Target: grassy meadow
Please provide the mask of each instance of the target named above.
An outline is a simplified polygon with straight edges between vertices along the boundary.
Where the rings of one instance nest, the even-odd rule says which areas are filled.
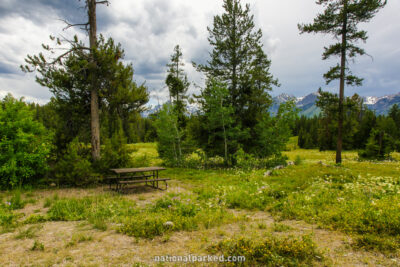
[[[158,263],[154,261],[154,256],[169,255],[235,255],[246,256],[246,262],[237,265],[256,266],[400,266],[400,171],[400,154],[393,154],[394,160],[378,162],[358,161],[357,152],[344,152],[344,162],[340,167],[334,164],[335,152],[297,149],[295,145],[289,144],[285,153],[294,164],[274,171],[268,176],[265,170],[244,170],[238,169],[212,170],[169,168],[160,175],[172,179],[168,190],[162,191],[144,187],[134,188],[123,194],[118,194],[101,185],[85,189],[61,188],[0,192],[0,266],[14,265],[41,266],[168,266],[174,263]],[[135,144],[132,160],[135,166],[151,166],[163,164],[157,154],[155,144]],[[226,262],[205,264],[230,266],[235,264]]]

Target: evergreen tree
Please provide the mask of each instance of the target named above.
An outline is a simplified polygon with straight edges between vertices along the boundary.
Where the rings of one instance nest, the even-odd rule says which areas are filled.
[[[271,89],[271,85],[279,85],[269,72],[270,62],[262,49],[261,39],[262,35],[261,30],[256,30],[253,17],[250,13],[250,7],[248,4],[243,8],[239,0],[224,0],[223,8],[226,11],[221,15],[214,16],[213,28],[208,27],[209,35],[208,40],[213,48],[210,54],[210,59],[206,64],[200,65],[196,65],[198,70],[204,72],[208,78],[215,78],[227,84],[229,92],[229,97],[226,102],[227,106],[231,105],[234,109],[235,122],[240,129],[241,133],[239,142],[242,144],[245,151],[249,151],[253,149],[258,138],[254,128],[258,122],[268,110],[271,101],[268,93]]]
[[[229,103],[227,106],[224,102],[229,98],[229,92],[225,84],[213,79],[208,82],[207,88],[202,93],[204,101],[202,102],[201,108],[207,121],[208,135],[208,144],[212,144],[212,149],[216,151],[223,151],[223,154],[226,165],[231,161],[231,155],[234,137],[237,133],[237,128],[233,127],[234,119],[233,115],[234,111],[233,107]],[[222,140],[222,142],[218,142],[218,140]]]
[[[105,139],[111,137],[118,130],[117,119],[121,119],[124,131],[129,134],[129,126],[137,114],[143,110],[143,106],[148,102],[148,95],[147,88],[143,85],[137,85],[133,79],[133,65],[125,65],[121,62],[124,57],[124,52],[120,45],[116,45],[110,37],[107,41],[100,35],[96,50],[90,53],[83,49],[75,49],[62,60],[55,64],[48,65],[46,59],[40,56],[30,57],[34,60],[30,63],[36,67],[41,75],[36,78],[37,82],[43,86],[48,87],[54,96],[50,102],[51,108],[56,111],[59,120],[56,131],[56,145],[60,153],[66,148],[67,144],[77,137],[82,141],[89,142],[91,133],[90,119],[91,115],[91,85],[90,75],[97,75],[97,88],[99,107],[101,111],[102,129]],[[92,56],[97,63],[94,71],[90,60]],[[76,37],[72,46],[80,47],[80,43]]]
[[[91,143],[92,159],[97,162],[100,158],[100,123],[99,100],[99,88],[101,85],[98,80],[100,79],[102,72],[99,77],[97,68],[98,64],[95,55],[98,43],[97,34],[97,17],[96,13],[97,5],[102,4],[109,4],[108,0],[99,1],[95,0],[84,0],[87,13],[87,22],[85,23],[72,24],[64,20],[67,25],[64,30],[74,26],[84,27],[89,37],[89,47],[85,46],[82,42],[78,42],[76,35],[73,40],[67,40],[63,38],[56,38],[57,45],[61,45],[66,42],[72,46],[65,52],[52,59],[46,60],[45,56],[41,53],[36,56],[32,56],[28,55],[26,61],[29,65],[21,66],[22,70],[26,72],[31,72],[37,68],[41,75],[48,70],[55,68],[65,60],[66,60],[71,53],[81,51],[88,51],[88,56],[86,59],[88,68],[80,70],[86,72],[88,81],[90,81],[89,92],[90,90],[90,116],[91,138]],[[55,49],[43,44],[44,49],[54,54],[56,49]],[[54,36],[49,38],[55,40]],[[29,66],[33,66],[32,70]]]
[[[165,82],[168,87],[169,91],[170,101],[174,106],[177,113],[180,124],[181,125],[183,124],[185,116],[187,93],[190,84],[188,81],[187,76],[183,69],[184,63],[182,58],[183,54],[179,45],[174,47],[174,52],[171,56],[171,63],[167,64],[168,70],[168,75]]]
[[[332,34],[334,38],[341,41],[325,48],[323,55],[324,61],[332,56],[337,56],[341,59],[340,63],[330,69],[324,76],[328,85],[332,80],[340,79],[340,85],[338,107],[338,127],[337,146],[336,163],[341,163],[342,159],[341,155],[343,143],[344,97],[344,88],[345,84],[352,86],[356,85],[359,86],[362,84],[362,79],[357,77],[351,73],[347,65],[347,59],[353,59],[358,55],[362,55],[366,54],[365,50],[356,45],[358,41],[367,41],[367,31],[357,29],[358,24],[370,21],[379,10],[386,5],[387,0],[318,0],[317,4],[325,7],[325,10],[315,18],[312,24],[297,25],[301,33],[324,33]]]

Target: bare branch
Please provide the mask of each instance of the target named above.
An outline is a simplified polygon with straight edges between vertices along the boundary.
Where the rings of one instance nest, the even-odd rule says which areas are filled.
[[[64,28],[63,27],[63,31],[64,31],[72,27],[79,26],[85,26],[84,30],[85,29],[86,31],[89,25],[89,22],[85,23],[72,24],[67,21],[63,19],[58,19],[61,21],[65,23],[66,24],[68,25]]]
[[[103,1],[96,1],[96,4],[106,4],[108,7],[110,4],[111,3],[107,0]]]

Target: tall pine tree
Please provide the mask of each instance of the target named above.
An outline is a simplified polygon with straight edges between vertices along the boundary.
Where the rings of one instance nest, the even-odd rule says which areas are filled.
[[[341,41],[324,48],[323,59],[325,60],[333,56],[337,56],[341,59],[340,63],[330,69],[324,76],[328,85],[333,80],[340,79],[340,84],[338,110],[338,131],[337,144],[336,163],[341,163],[342,159],[341,155],[343,143],[344,97],[344,90],[345,84],[352,86],[356,85],[359,86],[362,84],[362,79],[352,74],[347,65],[347,59],[353,59],[357,56],[366,54],[365,50],[357,46],[357,42],[361,41],[365,42],[368,39],[366,31],[357,29],[358,24],[370,21],[377,12],[386,5],[387,0],[318,0],[316,3],[325,7],[325,10],[315,18],[313,24],[299,24],[298,27],[301,33],[327,33],[332,35],[336,39]]]
[[[268,113],[268,108],[271,102],[271,98],[268,93],[271,89],[271,85],[278,85],[278,81],[273,78],[269,71],[271,62],[263,51],[261,42],[262,34],[261,30],[256,30],[254,22],[254,17],[250,13],[250,5],[242,6],[239,0],[224,0],[223,8],[226,11],[221,15],[214,16],[213,28],[208,27],[209,35],[208,39],[213,49],[210,53],[210,60],[205,64],[195,65],[199,71],[204,72],[209,79],[215,78],[223,82],[227,85],[229,92],[229,96],[225,104],[233,106],[235,121],[241,130],[240,141],[246,151],[251,151],[252,147],[256,145],[253,141],[258,138],[256,133],[253,129],[259,120]]]
[[[187,96],[186,94],[190,85],[188,81],[187,76],[183,69],[184,63],[182,57],[183,55],[180,46],[176,45],[174,49],[174,52],[171,56],[171,63],[167,64],[168,70],[168,75],[166,79],[166,84],[169,90],[170,101],[174,106],[174,108],[177,114],[180,125],[182,125],[185,117],[184,115],[186,108],[186,102]]]

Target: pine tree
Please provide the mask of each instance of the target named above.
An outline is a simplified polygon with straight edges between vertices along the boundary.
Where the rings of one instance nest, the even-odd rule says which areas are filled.
[[[269,72],[269,68],[271,63],[263,51],[261,42],[262,34],[261,30],[256,30],[253,17],[250,13],[250,7],[248,4],[243,8],[239,0],[224,0],[223,8],[226,11],[221,15],[214,16],[213,28],[208,27],[209,37],[208,39],[213,49],[210,53],[210,60],[205,64],[195,65],[199,71],[204,72],[208,78],[216,78],[227,85],[229,92],[229,97],[226,102],[226,105],[231,105],[234,109],[235,122],[241,129],[241,135],[242,140],[238,140],[243,144],[245,150],[248,151],[255,145],[254,140],[258,138],[255,133],[254,128],[257,123],[267,112],[271,101],[268,93],[271,89],[271,85],[279,85]]]
[[[42,53],[37,56],[27,56],[26,63],[27,63],[35,68],[46,69],[50,69],[63,61],[72,53],[78,51],[90,51],[89,56],[87,60],[90,64],[88,75],[88,79],[90,82],[90,107],[91,141],[92,159],[95,161],[99,161],[101,156],[100,151],[100,123],[99,100],[99,85],[98,80],[100,76],[96,75],[98,65],[95,59],[95,53],[97,49],[98,40],[97,37],[97,17],[96,13],[97,5],[102,4],[108,5],[110,1],[104,0],[100,1],[94,0],[84,0],[87,13],[87,22],[85,23],[72,24],[66,21],[64,21],[67,25],[65,29],[76,26],[83,26],[89,36],[89,47],[84,46],[82,43],[77,41],[77,37],[75,36],[74,40],[63,40],[57,37],[57,44],[60,45],[64,42],[70,44],[71,48],[54,59],[49,62],[48,63]],[[26,72],[32,72],[28,65],[24,66],[21,66],[22,70]],[[55,49],[51,48],[47,45],[43,45],[44,49],[53,53]],[[56,38],[52,37],[50,38],[53,40]],[[42,74],[40,70],[38,71]]]
[[[353,59],[359,55],[366,55],[365,50],[357,46],[357,42],[360,41],[366,42],[367,38],[367,31],[357,29],[358,24],[370,21],[377,12],[386,5],[387,0],[318,0],[317,4],[325,7],[325,10],[315,18],[313,24],[299,24],[298,27],[301,33],[318,33],[331,34],[336,39],[341,41],[324,48],[323,59],[325,60],[333,56],[337,56],[341,59],[340,63],[330,69],[324,76],[328,85],[332,80],[340,79],[340,85],[338,107],[338,129],[337,146],[336,163],[341,163],[342,159],[341,155],[343,143],[344,97],[344,90],[345,84],[352,86],[356,85],[359,86],[362,84],[362,79],[352,74],[347,65],[347,59]]]
[[[174,49],[174,52],[171,56],[171,63],[167,64],[168,70],[168,75],[165,82],[169,90],[169,94],[171,105],[172,103],[177,114],[180,125],[182,125],[184,120],[186,107],[187,92],[190,85],[188,81],[187,76],[183,69],[184,65],[183,58],[182,60],[183,55],[180,46],[176,45]]]

